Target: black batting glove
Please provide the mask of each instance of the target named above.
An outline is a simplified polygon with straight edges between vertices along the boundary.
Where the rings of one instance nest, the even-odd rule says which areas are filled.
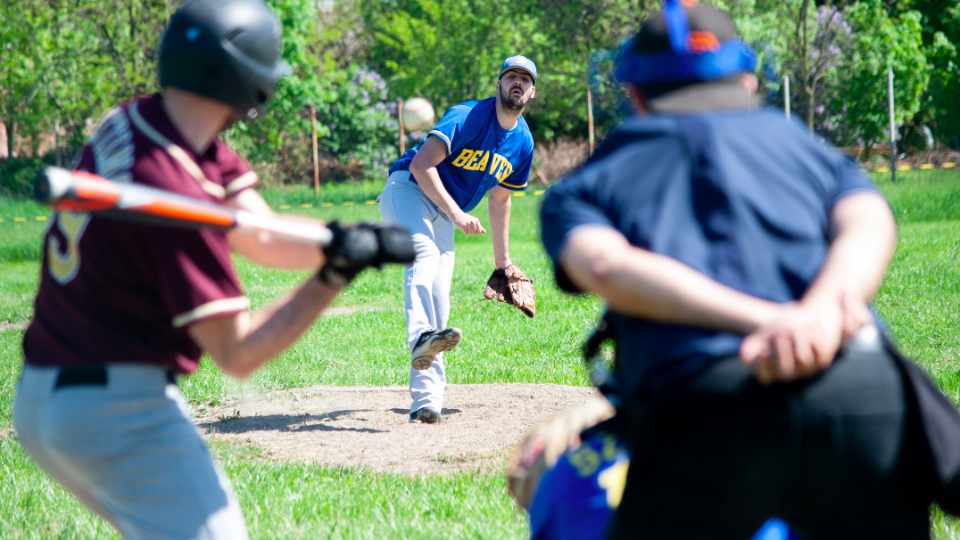
[[[344,288],[362,271],[369,267],[381,268],[384,263],[411,263],[416,258],[410,233],[405,229],[394,226],[386,226],[369,223],[362,223],[352,226],[344,226],[333,220],[328,226],[333,234],[333,239],[323,250],[327,263],[318,271],[317,278],[323,283],[336,288]]]
[[[344,288],[365,268],[376,265],[378,261],[379,245],[376,232],[369,227],[353,226],[341,226],[338,221],[333,221],[327,225],[332,234],[332,241],[322,249],[327,262],[320,269],[317,276],[321,282],[336,288]]]
[[[415,250],[413,245],[411,233],[406,229],[401,227],[390,225],[375,225],[379,243],[379,258],[381,263],[386,263],[409,264],[415,262]]]

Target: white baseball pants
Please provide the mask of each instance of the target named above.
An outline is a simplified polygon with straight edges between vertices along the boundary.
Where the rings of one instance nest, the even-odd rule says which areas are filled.
[[[418,185],[409,180],[410,171],[397,171],[391,174],[379,199],[380,213],[386,222],[404,227],[411,232],[416,253],[416,261],[404,269],[405,305],[408,343],[411,353],[422,332],[446,328],[450,310],[450,293],[454,264],[454,225],[425,194]],[[411,368],[409,388],[412,398],[411,412],[428,407],[442,412],[443,393],[446,381],[443,360],[441,352],[430,368],[422,371]]]
[[[123,537],[129,540],[244,540],[248,538],[243,517],[226,475],[214,463],[192,421],[185,401],[177,385],[168,382],[165,370],[152,366],[130,364],[107,366],[107,384],[55,387],[60,369],[25,366],[13,409],[13,419],[20,444],[41,468],[95,512],[115,526]]]

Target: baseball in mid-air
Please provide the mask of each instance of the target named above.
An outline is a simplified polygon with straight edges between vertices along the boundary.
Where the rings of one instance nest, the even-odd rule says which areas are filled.
[[[404,102],[402,112],[403,127],[410,131],[419,131],[433,124],[435,120],[435,112],[430,102],[424,98],[416,97]]]

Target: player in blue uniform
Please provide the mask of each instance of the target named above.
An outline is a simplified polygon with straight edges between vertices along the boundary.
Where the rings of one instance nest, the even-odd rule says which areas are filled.
[[[613,512],[619,505],[629,465],[629,455],[622,439],[602,423],[582,433],[582,442],[578,447],[563,454],[552,469],[547,470],[540,480],[529,509],[532,540],[600,540],[607,529]]]
[[[710,6],[667,0],[664,10],[648,19],[635,38],[625,45],[616,75],[627,84],[635,114],[610,134],[586,164],[549,191],[542,208],[542,237],[563,288],[596,293],[607,302],[618,351],[617,383],[629,421],[627,440],[631,458],[626,487],[608,538],[750,538],[771,515],[781,518],[804,538],[929,538],[929,504],[935,500],[948,513],[960,513],[960,414],[914,364],[904,359],[879,331],[867,306],[880,284],[896,244],[896,226],[886,201],[853,162],[815,139],[804,127],[754,103],[754,59],[726,16]]]
[[[512,264],[509,253],[509,222],[512,192],[526,189],[533,158],[533,141],[531,133],[521,113],[536,91],[537,68],[532,61],[522,56],[512,56],[502,64],[495,97],[462,103],[450,108],[421,144],[405,153],[390,169],[388,181],[379,199],[382,218],[389,223],[400,224],[412,232],[417,254],[416,262],[408,266],[404,274],[405,305],[408,341],[412,356],[410,379],[411,404],[410,421],[440,422],[446,376],[441,352],[454,348],[463,336],[458,328],[447,328],[450,306],[449,298],[454,262],[454,227],[469,235],[486,234],[478,218],[468,214],[489,191],[489,213],[495,268],[502,269]]]
[[[531,540],[600,540],[604,537],[622,497],[630,461],[625,442],[615,433],[620,430],[609,420],[585,431],[579,436],[582,440],[579,446],[564,453],[553,467],[544,472],[529,508]],[[801,540],[781,519],[771,517],[750,540]],[[677,523],[677,529],[683,528],[683,523]]]

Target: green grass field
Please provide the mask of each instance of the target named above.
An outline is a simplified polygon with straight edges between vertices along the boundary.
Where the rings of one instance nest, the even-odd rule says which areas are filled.
[[[507,495],[501,471],[416,478],[353,469],[265,462],[257,449],[219,443],[212,448],[232,480],[245,513],[252,538],[524,538],[529,534],[524,516]],[[511,256],[536,281],[538,317],[528,320],[517,311],[482,300],[482,288],[493,264],[489,235],[469,238],[457,232],[457,263],[453,282],[451,324],[463,329],[467,340],[447,357],[450,383],[528,382],[588,385],[579,360],[579,346],[603,307],[594,298],[565,296],[554,287],[548,260],[539,243],[537,213],[541,198],[531,194],[513,199]],[[898,185],[879,178],[881,188],[888,194],[901,226],[899,250],[875,304],[905,352],[920,361],[953,400],[960,403],[960,316],[960,174],[941,171],[900,172]],[[49,212],[29,201],[0,200],[0,342],[0,538],[117,538],[116,533],[45,476],[19,448],[9,419],[14,390],[21,363],[22,324],[30,320],[38,276],[40,241],[45,223],[35,219]],[[405,348],[400,268],[389,268],[383,272],[367,271],[334,305],[373,308],[320,320],[296,345],[244,384],[268,390],[315,385],[406,385],[409,361]],[[272,190],[263,195],[276,208],[331,220],[380,220],[376,205],[364,204],[380,192],[376,183],[327,186],[317,198],[310,189]],[[254,307],[264,306],[307,275],[267,270],[236,260],[242,280]],[[198,410],[224,402],[240,389],[206,361],[197,374],[182,381],[186,395]],[[937,539],[960,538],[960,523],[933,512]],[[486,206],[473,212],[486,224]]]

